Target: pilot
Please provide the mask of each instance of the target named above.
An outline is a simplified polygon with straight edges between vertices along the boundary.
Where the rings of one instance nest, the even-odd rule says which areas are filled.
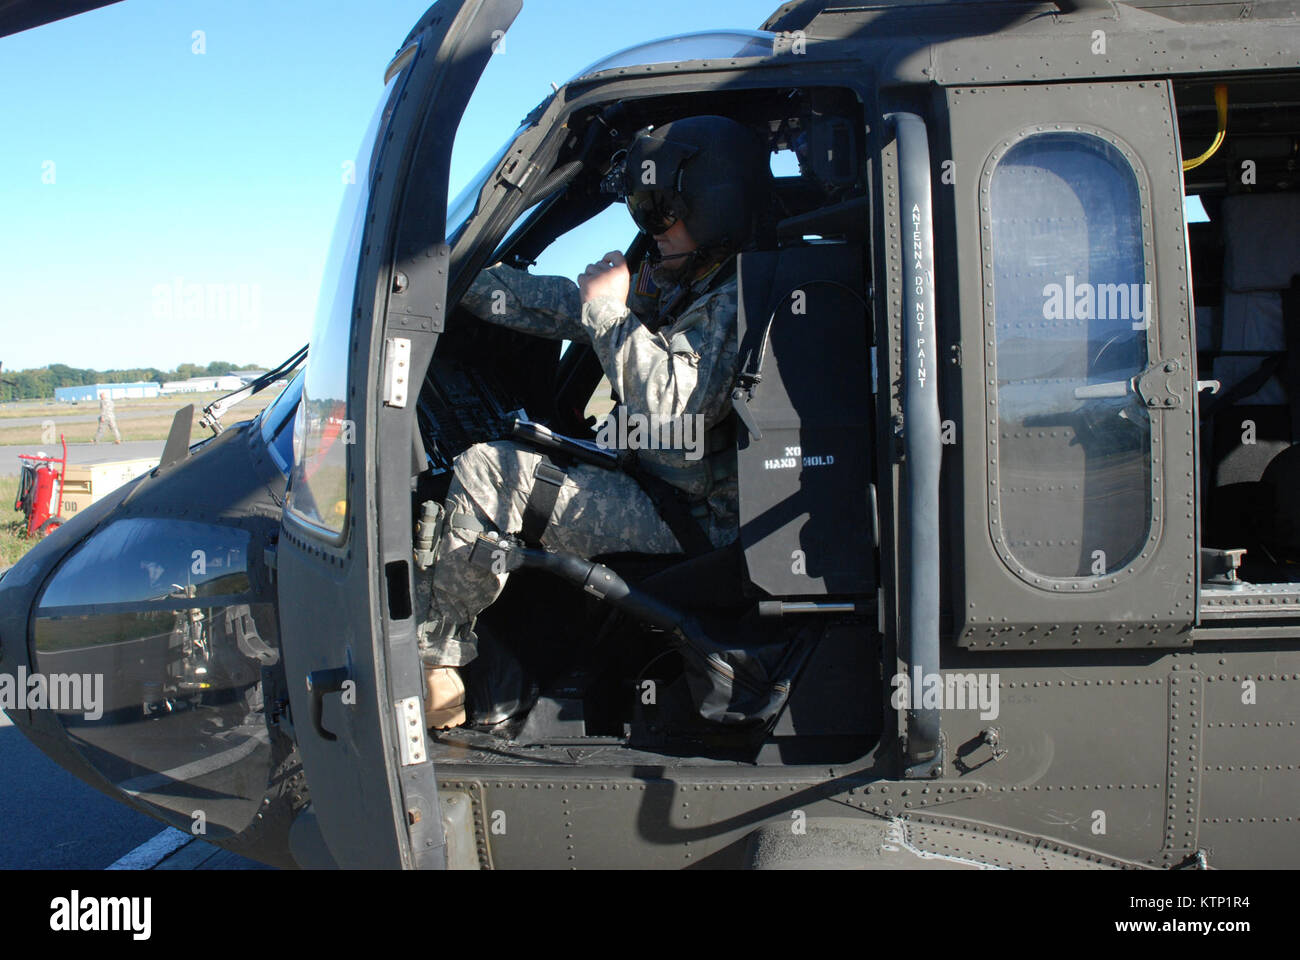
[[[507,575],[469,563],[473,544],[481,532],[521,535],[548,549],[587,557],[622,552],[669,554],[685,551],[689,532],[705,547],[724,547],[738,535],[734,442],[725,426],[736,368],[737,252],[751,244],[771,188],[767,149],[757,136],[737,122],[718,116],[684,118],[639,134],[624,156],[616,155],[611,184],[624,199],[638,228],[655,239],[650,260],[633,281],[622,253],[610,252],[586,268],[576,284],[566,278],[535,276],[499,264],[480,273],[461,304],[480,319],[543,337],[590,343],[620,401],[625,423],[658,426],[660,438],[688,438],[695,426],[703,443],[647,444],[635,454],[642,476],[580,463],[558,464],[532,448],[508,440],[474,445],[455,459],[453,479],[445,502],[446,520],[431,580],[421,586],[431,594],[427,620],[420,625],[420,649],[426,677],[426,721],[441,730],[467,722],[465,667],[478,656],[475,617],[501,594]],[[471,681],[470,720],[485,724],[506,719],[473,695],[478,686]],[[622,435],[630,442],[649,433],[631,428]],[[665,504],[665,491],[680,504]]]

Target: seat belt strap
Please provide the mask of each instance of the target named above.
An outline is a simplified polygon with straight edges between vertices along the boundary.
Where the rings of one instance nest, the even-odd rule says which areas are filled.
[[[523,521],[520,535],[526,544],[536,546],[541,544],[541,538],[550,524],[566,472],[558,467],[548,457],[542,456],[534,470],[534,482],[523,512]]]
[[[651,501],[660,517],[669,528],[687,556],[694,557],[710,552],[714,549],[713,544],[675,488],[664,480],[645,471],[631,457],[625,467],[626,472],[635,480]]]

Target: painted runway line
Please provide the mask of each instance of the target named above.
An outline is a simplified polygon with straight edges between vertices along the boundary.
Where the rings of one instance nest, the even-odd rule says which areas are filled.
[[[196,838],[175,828],[168,827],[126,854],[104,869],[109,870],[148,870],[153,868],[164,859]]]

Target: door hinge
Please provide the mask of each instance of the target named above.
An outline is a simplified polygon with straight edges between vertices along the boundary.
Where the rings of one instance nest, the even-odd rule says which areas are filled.
[[[389,406],[401,408],[406,406],[410,375],[411,340],[404,338],[387,338],[385,342],[384,391],[384,403]]]
[[[420,696],[399,699],[395,704],[395,715],[402,766],[410,766],[425,762],[427,756],[422,706]]]

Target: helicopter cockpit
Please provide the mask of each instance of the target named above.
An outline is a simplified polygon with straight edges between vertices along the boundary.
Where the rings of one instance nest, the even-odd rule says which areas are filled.
[[[554,165],[555,184],[518,219],[487,260],[525,269],[547,259],[547,250],[578,236],[616,200],[601,188],[612,158],[637,130],[701,112],[725,116],[747,125],[769,144],[776,176],[756,247],[739,254],[738,391],[732,423],[740,488],[740,537],[731,547],[691,555],[586,557],[626,581],[635,603],[594,599],[578,580],[559,578],[542,557],[514,572],[501,598],[479,617],[477,631],[494,674],[513,677],[506,721],[441,733],[442,744],[533,747],[580,744],[695,756],[830,759],[862,756],[878,737],[880,706],[868,702],[880,649],[875,623],[876,545],[841,535],[844,529],[872,530],[872,351],[865,264],[868,220],[861,104],[848,90],[786,88],[622,100],[581,110],[568,120],[570,135]],[[476,443],[521,436],[516,421],[542,425],[548,434],[592,445],[615,402],[592,347],[545,340],[484,323],[460,308],[452,309],[419,393],[418,419],[426,466],[413,497],[413,514],[445,496],[455,456]],[[647,237],[636,235],[626,253],[632,273],[647,255]]]

